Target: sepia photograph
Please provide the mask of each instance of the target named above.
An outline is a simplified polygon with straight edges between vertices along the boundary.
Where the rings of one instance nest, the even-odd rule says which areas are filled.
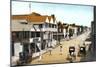
[[[11,13],[10,18],[11,16],[10,29],[10,34],[11,38],[10,42],[11,62],[11,66],[25,66],[36,65],[53,64],[74,63],[87,62],[91,62],[96,61],[96,6],[92,5],[75,4],[63,3],[42,2],[28,1],[14,1],[12,0],[11,3]]]

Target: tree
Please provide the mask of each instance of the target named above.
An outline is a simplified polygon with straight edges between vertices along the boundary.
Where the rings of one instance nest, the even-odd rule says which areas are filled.
[[[83,26],[79,27],[81,28],[81,33],[83,33]]]
[[[75,23],[73,23],[72,26],[75,26]]]
[[[57,25],[58,25],[58,32],[64,32],[63,31],[63,24],[59,21]],[[61,30],[62,31],[60,31],[60,30]]]
[[[69,37],[73,36],[73,30],[71,29],[69,29]]]

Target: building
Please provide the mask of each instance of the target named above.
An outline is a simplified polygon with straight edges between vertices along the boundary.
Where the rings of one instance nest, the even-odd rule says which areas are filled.
[[[79,31],[77,31],[81,28],[77,26],[79,25],[71,24],[63,24],[64,26],[64,38],[67,38],[68,39],[72,37],[76,37],[78,35]]]
[[[82,31],[83,27],[78,25],[72,24],[70,24],[58,22],[58,39],[61,39],[59,40],[63,39],[67,38],[67,39],[75,37],[82,33],[83,31],[83,29]]]
[[[19,57],[19,53],[21,52],[25,52],[30,53],[33,55],[34,58],[34,53],[41,52],[43,50],[45,50],[49,48],[50,47],[55,47],[56,43],[57,36],[56,38],[55,34],[57,33],[57,26],[56,19],[54,15],[49,16],[45,15],[41,15],[37,13],[33,12],[33,13],[25,15],[12,15],[11,18],[11,34],[12,48],[11,52],[12,50],[12,56],[14,56]]]

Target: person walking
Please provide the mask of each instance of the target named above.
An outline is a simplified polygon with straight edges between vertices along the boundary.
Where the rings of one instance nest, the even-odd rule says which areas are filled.
[[[63,51],[62,45],[60,45],[60,55],[62,55],[62,49]]]
[[[51,55],[52,47],[50,46],[49,50],[50,54],[48,55]]]
[[[39,54],[39,58],[38,61],[40,62],[42,59],[42,55],[40,50]]]

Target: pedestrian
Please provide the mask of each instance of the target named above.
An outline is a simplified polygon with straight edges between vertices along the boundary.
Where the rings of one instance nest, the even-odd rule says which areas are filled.
[[[49,56],[50,54],[51,56],[51,49],[49,50],[50,52]]]
[[[19,55],[19,61],[20,63],[18,64],[23,64],[24,63],[24,59],[23,52],[20,52]]]
[[[50,55],[49,53],[50,56],[51,54],[52,48],[49,48]]]
[[[39,54],[39,60],[38,61],[40,62],[42,58],[42,55],[40,51]]]
[[[62,45],[60,45],[60,53],[62,56]]]

